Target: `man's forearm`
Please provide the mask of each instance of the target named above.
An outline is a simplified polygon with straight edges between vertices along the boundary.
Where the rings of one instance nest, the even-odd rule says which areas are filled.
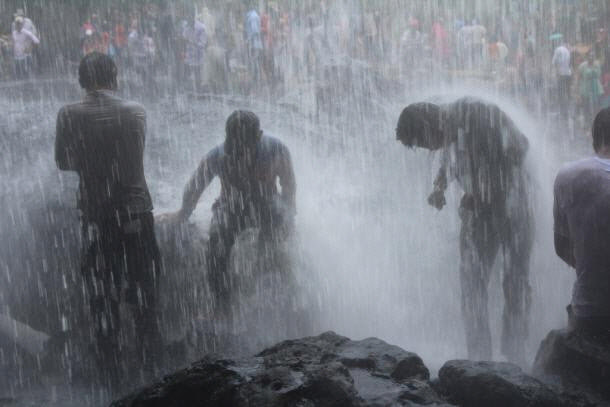
[[[446,169],[443,165],[439,170],[435,179],[434,184],[434,188],[435,190],[444,192],[447,188],[448,185],[446,173]]]
[[[189,218],[196,207],[200,197],[204,191],[216,175],[216,166],[213,164],[215,160],[211,160],[207,159],[202,160],[194,174],[191,177],[184,190],[182,204],[182,206],[179,212],[182,219],[186,220]]]
[[[198,191],[195,178],[194,176],[189,182],[184,190],[181,209],[179,210],[180,218],[187,221],[196,207],[200,196],[203,191],[204,190]]]
[[[55,142],[55,159],[57,168],[63,171],[74,171],[78,169],[74,160],[74,155],[70,148],[66,146],[66,144],[62,138],[62,137],[58,135]]]

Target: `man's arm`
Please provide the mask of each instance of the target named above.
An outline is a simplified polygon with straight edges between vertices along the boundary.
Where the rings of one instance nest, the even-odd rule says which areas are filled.
[[[555,186],[555,196],[553,208],[554,222],[554,245],[556,254],[565,262],[570,266],[575,268],[575,261],[573,245],[570,236],[567,218],[558,201],[558,183],[556,179]]]
[[[36,35],[29,31],[23,28],[22,31],[23,33],[31,39],[33,43],[37,45],[40,44],[40,41]]]
[[[78,164],[76,155],[71,140],[69,140],[72,135],[71,122],[64,107],[59,111],[56,123],[55,155],[56,166],[61,170],[78,170]]]
[[[198,43],[197,45],[201,48],[206,48],[208,44],[208,39],[207,32],[205,26],[202,26],[198,34]]]
[[[278,174],[281,188],[281,193],[282,199],[286,205],[291,211],[293,215],[296,214],[296,181],[291,159],[289,150],[285,146],[281,149],[280,162]]]
[[[574,268],[576,267],[573,249],[570,239],[558,233],[554,233],[554,241],[555,251],[558,256],[566,263],[570,266]]]
[[[443,210],[442,209],[446,203],[446,200],[444,194],[448,186],[447,169],[450,159],[450,145],[444,148],[442,153],[441,164],[436,177],[433,184],[434,185],[433,192],[429,195],[428,200],[429,205],[434,207],[439,210]]]
[[[559,48],[556,48],[554,51],[551,63],[551,67],[554,68],[558,67],[557,66],[557,62],[559,58]]]
[[[513,122],[509,120],[509,122],[504,123],[500,131],[502,137],[503,149],[505,155],[514,166],[520,166],[522,165],[529,148],[529,141],[521,131],[517,129]]]
[[[187,221],[196,207],[200,197],[203,192],[218,173],[219,161],[219,154],[217,149],[214,149],[201,161],[197,169],[191,177],[184,190],[182,206],[177,214],[179,221]]]
[[[136,141],[139,145],[143,154],[145,146],[147,126],[147,119],[146,112],[144,108],[138,105],[138,107],[133,109],[131,113],[131,117],[132,121],[130,132],[136,137]]]

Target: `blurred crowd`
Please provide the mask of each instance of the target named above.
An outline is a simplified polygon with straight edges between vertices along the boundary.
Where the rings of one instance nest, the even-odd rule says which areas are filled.
[[[387,78],[401,82],[407,89],[468,78],[491,83],[502,91],[521,98],[533,108],[544,109],[559,115],[560,121],[575,117],[579,123],[588,123],[596,110],[610,104],[610,40],[608,34],[609,6],[592,6],[595,2],[553,2],[553,7],[512,0],[504,0],[486,11],[451,8],[438,0],[431,2],[405,2],[402,9],[376,2],[365,4],[346,0],[293,3],[269,0],[256,2],[173,2],[144,1],[91,7],[80,23],[65,21],[72,35],[71,41],[60,45],[73,48],[57,57],[77,61],[79,57],[92,51],[107,53],[131,74],[132,80],[153,93],[158,90],[160,79],[197,91],[250,91],[256,87],[269,89],[301,81],[323,81],[330,66],[341,60],[358,61]],[[39,61],[40,50],[58,40],[38,31],[35,23],[19,8],[5,34],[1,36],[0,79],[19,80],[50,73]],[[45,65],[63,66],[59,62]]]

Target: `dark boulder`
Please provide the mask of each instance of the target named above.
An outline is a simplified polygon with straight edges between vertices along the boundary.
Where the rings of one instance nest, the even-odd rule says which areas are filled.
[[[429,371],[418,356],[375,338],[354,341],[331,332],[317,336],[282,342],[263,351],[254,357],[237,360],[218,360],[207,358],[167,377],[163,381],[114,403],[114,407],[230,406],[234,407],[245,406],[398,406],[441,405],[445,403],[428,383]]]
[[[607,340],[583,335],[573,331],[561,330],[552,330],[542,342],[537,354],[533,369],[535,374],[550,380],[557,380],[560,385],[574,393],[585,393],[597,399],[601,399],[610,405],[610,344]]]
[[[452,402],[464,407],[472,406],[515,407],[547,407],[574,406],[574,400],[561,395],[548,385],[526,374],[517,366],[509,363],[495,362],[477,362],[465,360],[454,360],[445,363],[439,372],[439,390]]]

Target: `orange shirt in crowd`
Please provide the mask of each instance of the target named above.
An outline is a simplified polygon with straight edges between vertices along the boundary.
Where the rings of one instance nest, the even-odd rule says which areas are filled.
[[[127,37],[125,27],[121,24],[117,24],[114,28],[113,32],[114,40],[114,45],[118,48],[124,48],[127,44]]]

